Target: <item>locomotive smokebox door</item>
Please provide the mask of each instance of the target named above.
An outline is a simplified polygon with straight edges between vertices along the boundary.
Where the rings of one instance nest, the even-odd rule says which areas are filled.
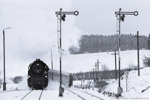
[[[36,59],[34,62],[29,65],[28,70],[28,86],[33,89],[43,89],[47,87],[48,83],[48,72],[49,68],[48,67],[44,62],[39,59]]]

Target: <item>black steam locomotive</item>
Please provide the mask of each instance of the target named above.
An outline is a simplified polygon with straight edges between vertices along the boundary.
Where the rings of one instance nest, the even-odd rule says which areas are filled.
[[[49,68],[48,67],[44,62],[39,59],[35,59],[37,60],[35,61],[29,65],[28,70],[28,86],[33,89],[42,89],[46,87],[47,87],[48,83],[48,72]]]

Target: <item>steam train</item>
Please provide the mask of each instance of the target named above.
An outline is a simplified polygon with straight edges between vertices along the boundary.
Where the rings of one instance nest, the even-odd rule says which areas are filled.
[[[36,59],[34,62],[29,65],[28,70],[28,86],[33,89],[43,89],[47,87],[49,82],[51,81],[58,82],[59,82],[60,78],[60,74],[58,70],[49,70],[48,66],[42,61],[40,59]],[[71,74],[64,72],[62,74],[62,82],[63,86],[67,87],[71,87],[73,84],[73,76]]]
[[[44,62],[39,59],[35,59],[37,60],[35,61],[29,65],[28,70],[28,81],[27,79],[28,83],[28,86],[33,89],[42,89],[46,87],[47,87],[48,83],[48,72],[49,68],[48,67]]]

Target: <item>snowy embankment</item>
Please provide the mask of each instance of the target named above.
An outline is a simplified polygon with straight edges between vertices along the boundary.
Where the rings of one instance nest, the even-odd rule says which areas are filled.
[[[121,78],[121,87],[123,88],[123,92],[122,94],[123,98],[131,99],[132,98],[143,98],[147,99],[148,97],[148,100],[150,99],[150,94],[149,96],[150,91],[150,87],[149,89],[150,83],[150,67],[147,67],[140,70],[140,76],[138,76],[138,71],[136,70],[137,71],[133,71],[129,72],[127,80],[127,91],[126,88],[126,75],[123,75]],[[119,80],[116,80],[114,81],[110,84],[107,86],[106,87],[104,91],[108,91],[110,92],[117,93],[118,81]],[[142,91],[145,90],[144,92]]]
[[[27,84],[27,76],[22,76],[22,81],[21,81],[18,83],[17,84],[13,82],[12,78],[7,78],[6,81],[6,89],[9,90],[29,90],[29,88]],[[1,83],[0,88],[1,86],[0,90],[4,89],[3,88],[3,86]]]
[[[131,71],[129,72],[128,77],[126,82],[126,75],[123,75],[121,78],[121,86],[123,89],[122,98],[121,96],[119,100],[135,100],[139,99],[138,100],[142,99],[146,100],[150,100],[150,94],[149,96],[150,92],[150,67],[146,67],[140,70],[140,76],[138,76],[138,72],[137,70]],[[106,86],[105,86],[101,92],[102,94],[105,90],[105,92],[109,92],[112,93],[117,94],[118,83],[118,79],[116,80],[113,79],[109,80],[104,80],[107,81],[109,84]],[[85,88],[87,87],[85,86],[90,85],[87,83],[91,82],[91,85],[89,86],[94,86],[94,85],[93,81],[89,81],[85,80],[86,81],[75,81],[74,83],[74,87],[80,87],[84,87],[86,91],[90,92],[91,90],[92,92],[93,88],[89,90]],[[110,96],[109,99],[112,100],[110,99],[115,99],[115,98]],[[103,95],[104,97],[109,96],[107,95]],[[98,89],[94,89],[94,90],[98,91]],[[127,86],[126,84],[127,81]],[[99,95],[101,95],[100,93]],[[82,83],[82,86],[81,85]]]

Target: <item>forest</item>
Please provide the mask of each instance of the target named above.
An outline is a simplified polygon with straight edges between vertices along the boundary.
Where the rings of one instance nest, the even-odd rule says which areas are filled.
[[[70,45],[69,52],[72,54],[90,53],[103,52],[113,51],[118,49],[118,35],[110,35],[106,36],[102,35],[82,35],[78,42],[79,46],[80,47],[76,47],[72,45],[71,47]],[[121,49],[122,51],[127,50],[133,50],[137,49],[137,37],[136,35],[128,34],[122,34],[120,38],[121,38]],[[148,45],[149,37],[145,36],[139,36],[139,49],[148,49]]]

